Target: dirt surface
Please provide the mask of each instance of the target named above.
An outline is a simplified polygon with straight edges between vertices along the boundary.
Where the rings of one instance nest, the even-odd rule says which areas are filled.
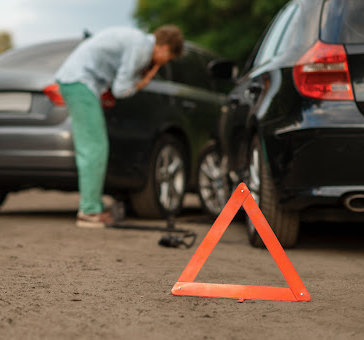
[[[312,302],[277,302],[248,300],[242,303],[228,299],[171,296],[170,290],[213,222],[205,216],[190,201],[183,215],[177,219],[176,227],[195,230],[199,235],[195,246],[190,249],[163,248],[157,244],[162,234],[157,232],[115,229],[93,230],[77,229],[74,224],[77,195],[34,191],[10,195],[0,214],[0,339],[268,339],[364,339],[363,317],[364,313],[364,233],[361,225],[345,225],[321,224],[305,226],[302,231],[299,246],[287,253],[311,295]],[[229,228],[201,271],[196,281],[205,282],[257,285],[288,286],[266,250],[254,249],[249,246],[244,226],[235,222]],[[146,221],[128,218],[126,224],[131,225],[166,225],[163,221]]]

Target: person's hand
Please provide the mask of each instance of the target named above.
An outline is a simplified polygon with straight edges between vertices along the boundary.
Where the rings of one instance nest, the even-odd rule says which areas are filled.
[[[103,107],[106,108],[111,108],[115,106],[116,102],[116,100],[112,93],[110,89],[109,90],[102,94],[101,97],[101,102]]]
[[[159,64],[155,64],[150,70],[150,71],[147,72],[147,76],[151,77],[149,78],[151,79],[155,76],[158,71],[160,67],[160,65]]]
[[[158,71],[161,65],[155,64],[151,69],[146,72],[144,76],[136,85],[137,90],[140,90],[147,85],[151,81]]]

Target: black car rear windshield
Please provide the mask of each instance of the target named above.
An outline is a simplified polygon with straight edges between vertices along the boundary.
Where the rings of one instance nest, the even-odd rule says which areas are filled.
[[[364,0],[325,0],[321,21],[321,40],[328,43],[345,44],[360,44],[364,43]]]
[[[60,66],[66,58],[79,42],[80,41],[62,41],[64,42],[51,43],[36,45],[29,47],[12,50],[6,52],[0,56],[0,68],[7,69],[13,69],[29,71],[55,72]]]

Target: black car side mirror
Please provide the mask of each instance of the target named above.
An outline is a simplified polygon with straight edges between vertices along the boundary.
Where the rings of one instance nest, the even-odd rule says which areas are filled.
[[[239,70],[237,65],[232,61],[228,60],[212,60],[208,65],[208,70],[211,76],[215,77],[216,78],[235,81],[237,78]]]

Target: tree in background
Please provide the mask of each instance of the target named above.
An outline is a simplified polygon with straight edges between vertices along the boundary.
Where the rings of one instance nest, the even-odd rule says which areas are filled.
[[[0,31],[0,53],[1,53],[8,49],[12,48],[12,38],[10,33],[4,31]]]
[[[232,58],[240,62],[244,62],[248,56],[269,22],[278,11],[288,0],[169,0],[139,0],[135,14],[139,26],[150,31],[163,24],[173,23],[177,25],[184,31],[185,37],[189,40],[216,51],[226,57]]]

